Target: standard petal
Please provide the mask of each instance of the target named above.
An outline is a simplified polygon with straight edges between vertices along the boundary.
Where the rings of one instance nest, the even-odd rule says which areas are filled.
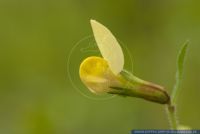
[[[115,37],[114,36],[110,31],[110,30],[105,27],[105,26],[94,20],[90,20],[94,36],[99,49],[104,59],[107,60],[108,63],[110,68],[114,74],[117,74],[121,72],[123,68],[124,64],[124,57],[122,49],[119,44]]]

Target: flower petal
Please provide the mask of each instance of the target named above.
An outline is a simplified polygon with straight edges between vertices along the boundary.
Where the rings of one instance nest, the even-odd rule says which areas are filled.
[[[115,37],[114,36],[110,31],[110,30],[105,27],[105,26],[94,20],[90,20],[94,36],[97,43],[98,48],[99,48],[102,55],[105,60],[107,60],[108,63],[110,68],[114,74],[117,74],[121,72],[123,68],[124,64],[124,57],[122,49],[119,44]]]
[[[117,86],[117,85],[119,82],[116,75],[114,75],[112,71],[110,69],[108,63],[105,59],[101,57],[92,56],[90,57],[86,57],[88,58],[84,59],[80,66],[79,70],[79,74],[82,81],[93,93],[105,93],[109,91],[111,89],[108,87],[113,86]]]

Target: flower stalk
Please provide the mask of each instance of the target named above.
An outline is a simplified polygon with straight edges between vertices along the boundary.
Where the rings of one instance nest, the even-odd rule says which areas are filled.
[[[176,107],[170,104],[171,105],[167,105],[166,108],[167,113],[169,121],[170,127],[172,130],[177,130],[178,126],[178,122],[176,114]]]
[[[187,49],[189,42],[190,41],[186,41],[183,45],[178,54],[177,61],[177,66],[176,77],[174,87],[172,91],[171,99],[170,104],[171,105],[168,105],[166,109],[167,109],[167,112],[171,128],[172,129],[176,130],[181,128],[181,124],[180,126],[176,115],[176,106],[178,95],[180,91],[181,90],[180,85],[183,75],[183,71],[184,63],[186,55]],[[182,127],[185,129],[189,129],[191,127]]]

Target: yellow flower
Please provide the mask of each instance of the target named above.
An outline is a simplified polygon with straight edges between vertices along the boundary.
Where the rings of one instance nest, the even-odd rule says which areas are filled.
[[[169,96],[163,87],[143,80],[136,77],[129,72],[123,69],[124,63],[124,57],[123,52],[119,44],[116,39],[113,35],[106,27],[94,20],[91,20],[91,24],[96,42],[99,49],[103,57],[92,56],[87,58],[81,63],[79,71],[80,77],[82,81],[87,87],[90,91],[97,94],[106,93],[115,94],[123,96],[129,96],[141,98],[151,101],[159,103],[164,104],[170,103],[170,99]]]

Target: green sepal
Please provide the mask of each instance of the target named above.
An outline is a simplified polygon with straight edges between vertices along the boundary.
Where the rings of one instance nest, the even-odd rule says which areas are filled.
[[[169,104],[170,102],[170,98],[168,94],[163,87],[160,86],[156,84],[142,80],[137,77],[133,75],[129,72],[125,70],[123,70],[120,74],[119,78],[122,83],[123,83],[122,87],[109,87],[112,89],[107,93],[113,94],[117,94],[123,96],[128,96],[133,97],[142,98],[149,101],[154,102],[161,104]]]

